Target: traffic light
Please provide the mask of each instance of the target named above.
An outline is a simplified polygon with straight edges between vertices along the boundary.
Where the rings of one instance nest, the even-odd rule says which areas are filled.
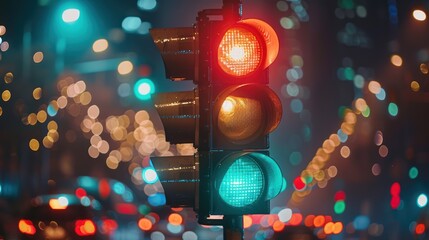
[[[167,76],[174,81],[193,80],[197,86],[194,91],[175,93],[167,93],[154,98],[155,104],[165,128],[167,140],[178,142],[192,142],[198,150],[193,159],[181,160],[185,165],[174,162],[174,158],[166,159],[152,159],[164,187],[172,184],[189,183],[195,178],[195,184],[187,189],[195,187],[195,197],[192,205],[197,212],[200,224],[222,224],[222,215],[240,216],[246,214],[269,214],[269,201],[281,192],[283,185],[283,177],[279,166],[269,155],[269,146],[268,135],[279,125],[282,115],[282,104],[275,92],[268,87],[269,80],[268,67],[275,59],[279,50],[279,43],[276,33],[270,25],[260,20],[254,19],[241,20],[241,6],[224,0],[224,7],[220,9],[200,11],[194,28],[152,29],[151,34],[163,57]],[[188,174],[176,174],[183,169],[188,169]],[[168,195],[177,196],[181,194],[166,193],[168,202]],[[193,165],[195,170],[189,175],[189,170]]]

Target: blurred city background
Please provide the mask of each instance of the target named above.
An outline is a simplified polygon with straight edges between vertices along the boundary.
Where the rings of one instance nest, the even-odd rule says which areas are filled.
[[[191,143],[174,145],[166,141],[164,130],[151,100],[153,94],[194,89],[193,81],[173,82],[166,79],[162,59],[149,34],[149,28],[192,26],[199,10],[222,7],[222,0],[147,0],[103,1],[7,0],[0,4],[0,234],[17,240],[19,220],[31,198],[42,194],[71,193],[81,197],[90,196],[98,201],[104,212],[101,223],[112,239],[222,239],[222,227],[198,225],[192,209],[166,207],[162,186],[154,175],[149,156],[193,155],[195,151]],[[271,203],[271,214],[244,216],[245,239],[271,239],[275,233],[297,226],[307,226],[320,239],[429,239],[429,212],[427,204],[429,191],[429,21],[427,17],[429,1],[369,0],[333,0],[329,1],[293,0],[243,0],[243,18],[257,18],[267,22],[276,30],[280,41],[280,54],[270,68],[270,84],[282,101],[284,115],[279,128],[270,135],[270,153],[281,167],[287,186]],[[135,90],[143,82],[149,88],[142,92]]]

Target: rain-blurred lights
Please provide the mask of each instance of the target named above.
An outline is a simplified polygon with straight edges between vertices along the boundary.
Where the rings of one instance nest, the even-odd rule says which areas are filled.
[[[151,98],[151,93],[152,95],[155,91],[155,87],[154,84],[150,79],[146,78],[142,78],[137,81],[134,86],[134,93],[137,98],[141,100],[147,100]]]
[[[6,32],[6,27],[4,25],[0,25],[0,36],[3,36]]]
[[[13,80],[14,76],[12,72],[9,72],[5,74],[4,78],[4,82],[7,84],[11,83]]]
[[[11,98],[11,92],[9,90],[5,90],[3,91],[1,96],[3,101],[6,102],[10,100]]]
[[[385,100],[386,96],[386,93],[384,89],[382,87],[380,91],[377,95],[376,93],[376,98],[381,101]]]
[[[347,158],[349,157],[351,152],[349,147],[347,146],[342,146],[340,150],[340,153],[343,158]]]
[[[423,74],[427,74],[429,73],[429,69],[428,64],[422,63],[420,65],[420,70]]]
[[[425,21],[426,19],[426,13],[424,11],[417,9],[413,11],[413,15],[414,19],[418,20],[419,21]]]
[[[183,222],[183,218],[180,214],[176,213],[171,213],[168,217],[168,222],[173,225],[181,225]]]
[[[0,50],[4,52],[6,52],[9,48],[9,43],[7,41],[3,41],[0,45]]]
[[[402,57],[398,55],[392,55],[390,59],[392,64],[397,67],[398,67],[402,66],[403,62]]]
[[[420,85],[417,81],[413,81],[410,83],[410,87],[412,91],[417,92],[420,90]]]
[[[249,215],[243,215],[243,228],[246,229],[252,226],[253,222],[252,216],[251,218]]]
[[[388,107],[388,111],[391,116],[394,117],[398,115],[398,107],[395,103],[391,102],[392,103],[389,103]]]
[[[182,234],[182,239],[185,240],[197,240],[198,238],[197,234],[195,232],[191,231],[187,231]],[[243,218],[245,217],[244,215]]]
[[[417,168],[416,167],[412,167],[411,169],[410,167],[409,174],[410,179],[416,179],[418,176],[419,172]]]
[[[118,65],[117,70],[120,75],[125,75],[131,73],[134,67],[132,63],[133,62],[131,62],[127,60],[125,61],[123,61]]]
[[[125,31],[130,32],[134,32],[138,30],[141,24],[141,20],[139,17],[133,16],[128,16],[130,17],[126,17],[122,22],[122,27]]]
[[[156,183],[154,182],[158,181],[158,177],[156,172],[154,168],[150,167],[148,167],[143,169],[142,174],[143,179],[146,183],[151,184]]]
[[[147,218],[141,218],[138,222],[138,227],[142,230],[144,231],[148,231],[152,229],[153,223]]]
[[[137,3],[137,7],[138,5],[139,9],[144,10],[153,10],[157,5],[157,1],[155,0],[138,0]]]
[[[379,148],[379,155],[384,158],[385,157],[388,155],[389,151],[388,147],[385,145],[381,145]]]
[[[293,214],[291,209],[289,208],[284,208],[286,209],[282,209],[278,214],[278,216],[279,220],[283,222],[284,223],[286,223],[290,221],[292,217],[292,213]]]
[[[381,86],[379,82],[375,81],[370,81],[369,85],[368,83],[368,88],[370,92],[374,94],[378,94],[381,90]]]
[[[371,172],[372,170],[373,175],[376,176],[380,175],[381,171],[381,169],[380,164],[376,163],[372,166]]]
[[[416,225],[415,229],[415,233],[419,235],[425,234],[423,233],[426,231],[426,227],[424,223],[420,223]]]
[[[62,16],[62,20],[67,23],[71,23],[75,22],[79,19],[80,15],[80,10],[75,8],[71,8],[63,11]]]
[[[29,146],[32,151],[38,151],[40,146],[40,144],[38,140],[36,139],[31,139],[29,142]]]
[[[92,46],[93,51],[97,53],[105,51],[107,49],[109,45],[107,40],[105,39],[99,39],[95,41]]]
[[[418,207],[422,208],[426,206],[428,202],[428,198],[427,195],[422,193],[422,194],[419,195],[417,199],[417,203]]]
[[[43,52],[39,52],[41,51],[37,52],[33,55],[33,60],[35,63],[39,63],[43,61],[44,56]]]
[[[33,90],[33,94],[32,94],[34,99],[37,100],[39,100],[42,96],[42,88],[38,87]]]
[[[341,200],[336,202],[335,201],[334,207],[334,211],[336,214],[340,214],[344,213],[344,212],[346,208],[346,206],[345,201]]]
[[[300,176],[298,176],[298,178],[297,176],[293,182],[293,187],[294,185],[295,190],[300,191],[304,190],[306,187],[306,183],[304,179]]]

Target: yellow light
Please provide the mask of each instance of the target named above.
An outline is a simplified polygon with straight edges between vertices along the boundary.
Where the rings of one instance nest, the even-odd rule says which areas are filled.
[[[11,92],[8,90],[4,90],[2,93],[2,100],[6,102],[10,100],[11,96]]]
[[[243,140],[250,138],[256,134],[261,127],[262,121],[262,106],[258,101],[254,99],[230,96],[223,102],[222,107],[219,113],[218,121],[218,125],[221,132],[226,136],[231,139],[238,140],[238,141]]]
[[[42,110],[40,110],[37,114],[36,116],[38,121],[41,123],[44,123],[47,119],[47,115],[46,111]]]
[[[426,19],[426,13],[424,11],[417,9],[413,11],[413,16],[416,20],[421,21],[427,20]]]
[[[29,146],[32,151],[36,151],[38,150],[40,146],[39,141],[35,139],[31,139],[29,142]]]
[[[108,41],[105,39],[98,39],[100,40],[96,40],[93,44],[92,47],[94,52],[98,53],[101,52],[105,51],[108,47]]]
[[[42,94],[42,88],[38,87],[34,89],[33,92],[33,97],[35,100],[39,100],[41,98]]]
[[[129,74],[133,69],[133,64],[129,61],[124,61],[119,64],[117,69],[119,74],[124,75]]]
[[[417,92],[420,90],[420,84],[416,81],[412,81],[410,85],[412,91]]]
[[[49,201],[49,205],[51,208],[55,210],[59,210],[66,209],[68,205],[68,203],[69,202],[65,203],[61,201],[59,200],[61,199],[50,199]]]
[[[223,102],[221,111],[226,114],[232,113],[234,110],[235,103],[234,98],[231,97],[227,97],[225,101]]]
[[[266,86],[257,84],[243,84],[229,87],[220,94],[215,104],[215,111],[214,120],[218,130],[227,138],[237,144],[244,144],[252,141],[259,137],[272,132],[278,125],[280,121],[282,113],[282,109],[280,100],[274,92]]]

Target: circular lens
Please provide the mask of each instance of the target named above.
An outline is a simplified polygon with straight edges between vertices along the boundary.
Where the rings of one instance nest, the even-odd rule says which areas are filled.
[[[218,47],[218,61],[219,65],[224,72],[230,75],[237,76],[244,76],[249,74],[256,70],[261,65],[263,52],[261,44],[253,33],[242,27],[232,27],[226,31]]]
[[[261,104],[258,100],[245,97],[235,96],[231,95],[231,96],[226,97],[222,104],[218,117],[218,128],[227,138],[239,141],[251,138],[261,129],[262,122],[262,108]]]
[[[264,185],[263,173],[259,165],[250,157],[245,155],[233,160],[233,163],[228,168],[223,176],[219,186],[219,195],[228,205],[235,207],[241,207],[252,204],[259,199],[263,191]]]
[[[230,141],[236,144],[246,144],[253,141],[257,138],[270,133],[277,127],[281,119],[282,112],[282,108],[280,100],[277,96],[271,89],[264,85],[258,84],[243,84],[241,85],[235,85],[225,89],[218,97],[215,104],[215,108],[214,121],[218,131]]]

